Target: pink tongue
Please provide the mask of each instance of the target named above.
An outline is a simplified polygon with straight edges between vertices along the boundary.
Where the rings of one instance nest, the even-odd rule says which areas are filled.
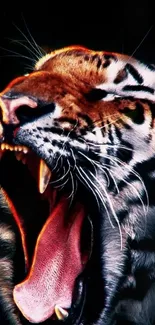
[[[32,265],[28,277],[21,283],[15,286],[13,293],[16,304],[26,318],[31,322],[35,323],[42,322],[51,317],[54,312],[55,305],[65,308],[71,307],[73,289],[74,287],[75,279],[82,270],[82,264],[80,250],[80,238],[82,222],[84,217],[84,209],[80,204],[76,203],[72,212],[72,223],[64,225],[64,222],[69,203],[67,199],[62,198],[58,205],[57,205],[44,226],[38,238],[36,246]]]

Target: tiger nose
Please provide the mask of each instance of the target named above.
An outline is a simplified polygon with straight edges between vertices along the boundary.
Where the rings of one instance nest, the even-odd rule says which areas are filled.
[[[24,105],[34,108],[37,106],[37,103],[33,100],[26,96],[20,96],[16,98],[9,98],[5,95],[0,97],[0,105],[2,113],[2,119],[3,123],[8,124],[12,124],[16,125],[20,122],[17,116],[17,112],[18,108]]]

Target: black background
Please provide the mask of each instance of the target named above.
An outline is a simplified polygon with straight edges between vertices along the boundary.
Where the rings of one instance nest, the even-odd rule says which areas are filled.
[[[29,71],[30,66],[33,67],[32,57],[35,60],[35,56],[24,47],[27,46],[31,51],[35,51],[29,43],[30,41],[35,46],[29,33],[30,32],[37,44],[47,50],[54,49],[69,45],[79,44],[97,50],[103,50],[123,53],[137,57],[144,61],[148,62],[155,63],[155,1],[123,1],[98,1],[81,2],[73,1],[68,3],[61,1],[48,1],[44,0],[34,3],[33,0],[29,2],[18,3],[14,2],[4,2],[0,7],[0,92],[12,78]],[[17,52],[18,57],[10,51]],[[29,56],[29,60],[21,56]],[[27,41],[22,33],[24,33],[28,39]],[[19,44],[19,41],[25,45]]]

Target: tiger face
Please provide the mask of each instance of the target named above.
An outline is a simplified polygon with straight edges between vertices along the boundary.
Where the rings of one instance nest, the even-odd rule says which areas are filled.
[[[128,258],[128,252],[132,250],[132,245],[146,230],[146,237],[150,229],[145,222],[147,214],[149,221],[155,210],[149,204],[154,168],[149,176],[146,170],[148,160],[154,161],[154,145],[155,141],[154,122],[154,70],[137,61],[126,56],[113,53],[96,52],[80,47],[72,47],[53,52],[40,59],[32,73],[13,80],[0,95],[2,118],[0,127],[1,153],[2,186],[6,194],[6,198],[17,221],[22,239],[25,272],[22,276],[22,281],[14,284],[13,295],[14,303],[28,321],[38,324],[48,320],[50,325],[56,323],[56,319],[62,320],[67,324],[111,324],[116,315],[117,297],[124,289],[123,284],[126,279],[124,271]],[[7,166],[10,162],[13,170],[9,172],[10,181],[6,179]],[[131,275],[135,278],[135,272],[131,269]],[[27,191],[29,198],[27,202]]]

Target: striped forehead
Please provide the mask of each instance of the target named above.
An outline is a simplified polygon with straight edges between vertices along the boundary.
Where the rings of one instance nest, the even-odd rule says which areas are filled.
[[[94,62],[94,58],[98,58],[97,57],[100,59],[105,56],[105,59],[107,56],[107,60],[112,59],[114,59],[114,61],[127,61],[128,58],[130,58],[126,55],[124,55],[116,53],[112,53],[101,51],[97,51],[91,50],[87,48],[80,46],[71,46],[63,48],[51,52],[42,57],[36,64],[35,66],[35,70],[41,69],[46,62],[51,59],[62,54],[63,54],[66,56],[70,56],[71,54],[74,56],[75,56],[80,53],[81,54],[79,55],[84,57],[88,55],[92,58],[92,63]],[[103,67],[101,67],[106,69],[110,62],[111,61],[104,63]]]
[[[36,70],[41,69],[44,64],[49,60],[54,57],[63,53],[66,53],[77,50],[81,50],[85,52],[90,52],[92,51],[81,46],[69,46],[71,47],[60,48],[62,49],[55,50],[45,55],[41,58],[39,60],[36,64],[35,67]]]

